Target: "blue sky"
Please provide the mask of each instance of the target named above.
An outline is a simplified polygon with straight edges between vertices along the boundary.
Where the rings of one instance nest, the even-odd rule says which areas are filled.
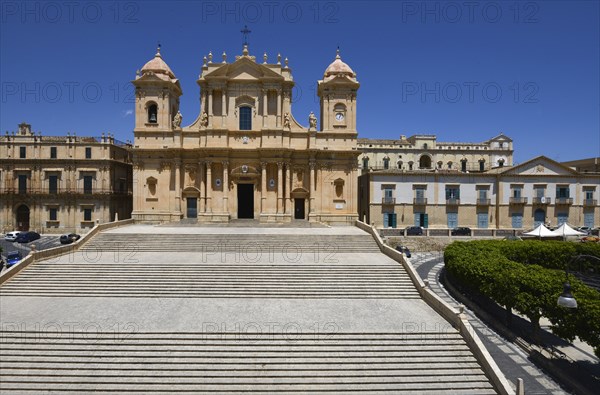
[[[304,125],[311,110],[318,114],[316,85],[340,45],[342,57],[355,71],[361,84],[358,96],[358,129],[360,137],[395,138],[402,134],[436,134],[439,141],[482,142],[502,132],[514,139],[517,164],[539,154],[563,161],[600,155],[600,10],[599,1],[282,1],[226,2],[218,1],[55,1],[2,1],[0,19],[0,131],[15,131],[18,123],[25,121],[45,135],[67,134],[96,135],[109,131],[121,140],[133,139],[132,85],[136,70],[153,56],[160,41],[163,56],[182,83],[181,111],[186,125],[199,114],[199,89],[196,82],[203,58],[210,50],[218,61],[225,50],[230,60],[241,52],[243,25],[250,27],[250,51],[260,59],[265,50],[273,63],[278,52],[288,58],[296,83],[293,114]]]

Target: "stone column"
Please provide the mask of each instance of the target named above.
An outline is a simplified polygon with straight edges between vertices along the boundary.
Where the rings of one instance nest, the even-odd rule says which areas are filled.
[[[277,165],[278,170],[277,181],[277,205],[276,209],[277,214],[281,214],[283,211],[283,176],[282,172],[283,168],[283,162],[278,162]]]
[[[212,162],[208,161],[205,162],[206,170],[206,199],[205,212],[211,213],[212,211],[212,201],[211,203],[212,195],[212,188],[213,182],[211,169],[212,165]]]
[[[290,197],[291,182],[290,175],[290,165],[292,165],[288,162],[284,164],[286,168],[285,173],[284,187],[285,187],[284,209],[284,214],[288,214],[290,213],[290,209],[292,205]]]
[[[282,108],[281,104],[282,98],[281,89],[277,89],[277,108],[276,127],[278,128],[282,126],[282,120],[281,122],[282,114]]]
[[[208,111],[208,126],[210,129],[213,125],[213,90],[209,87],[208,94],[208,103],[207,107]]]
[[[315,173],[316,162],[314,160],[310,160],[309,163],[310,171],[309,186],[310,200],[309,198],[310,205],[309,212],[312,213],[315,211],[314,203],[316,194],[316,190]]]
[[[267,176],[266,172],[267,168],[267,163],[265,162],[261,162],[261,213],[265,213],[266,208],[267,188],[266,189],[267,183],[267,179],[266,181]]]
[[[176,202],[175,207],[178,213],[181,213],[181,160],[175,160],[172,165],[174,166],[175,170],[175,187],[176,197],[175,195]]]
[[[205,205],[206,204],[202,202],[205,197],[205,184],[203,170],[204,170],[202,161],[199,161],[197,165],[198,182],[200,193],[200,195],[198,199],[198,212],[204,212]]]
[[[228,199],[228,191],[229,187],[228,176],[228,161],[222,161],[223,169],[223,212],[227,213],[229,212]]]
[[[268,105],[268,91],[267,89],[263,89],[262,91],[263,95],[263,128],[266,128],[267,126],[267,119],[268,113],[267,109]]]
[[[226,121],[227,113],[226,109],[227,105],[226,94],[226,90],[224,87],[221,92],[222,94],[222,115],[221,126],[222,128],[226,128]]]

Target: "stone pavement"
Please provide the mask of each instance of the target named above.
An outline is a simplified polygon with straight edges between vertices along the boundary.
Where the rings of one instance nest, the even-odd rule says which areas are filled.
[[[465,307],[465,312],[471,324],[507,379],[514,385],[517,378],[522,378],[524,382],[525,393],[529,395],[548,394],[556,395],[567,394],[556,382],[529,360],[527,355],[517,346],[499,335],[491,329],[474,314],[474,312]],[[439,274],[444,265],[443,260],[443,252],[425,252],[423,253],[413,253],[410,261],[422,278],[428,280],[432,290],[451,305],[459,305],[457,301],[449,295],[439,281]]]
[[[135,225],[109,230],[96,236],[75,253],[34,263],[0,287],[0,378],[2,394],[41,393],[48,391],[87,393],[171,393],[351,393],[494,394],[493,387],[459,333],[420,298],[403,266],[380,252],[374,238],[357,228],[231,227],[178,226]]]

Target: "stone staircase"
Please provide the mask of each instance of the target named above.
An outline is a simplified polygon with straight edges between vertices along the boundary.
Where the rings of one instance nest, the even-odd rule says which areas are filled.
[[[335,393],[387,394],[408,393],[431,394],[492,394],[497,393],[460,334],[424,303],[403,268],[380,252],[375,242],[368,234],[313,234],[308,231],[300,237],[277,230],[270,234],[250,234],[251,230],[233,234],[191,234],[106,232],[96,236],[83,247],[80,255],[34,263],[0,287],[0,301],[3,313],[0,334],[0,393],[5,394],[72,393],[82,394],[115,393],[207,394],[232,393],[306,394]],[[271,331],[233,330],[216,325],[198,330],[197,318],[181,316],[178,312],[192,313],[208,322],[269,321],[306,323],[331,321],[339,324],[313,331],[309,326],[297,331],[275,330]],[[135,322],[134,330],[106,330],[104,322]],[[79,327],[69,331],[62,321],[78,322]],[[128,251],[136,251],[126,263]]]

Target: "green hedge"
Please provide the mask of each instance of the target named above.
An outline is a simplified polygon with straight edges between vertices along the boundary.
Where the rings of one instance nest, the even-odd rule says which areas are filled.
[[[596,355],[600,357],[600,293],[584,284],[570,274],[569,279],[579,308],[572,310],[557,306],[557,299],[562,292],[565,279],[564,267],[575,255],[582,254],[600,257],[600,244],[528,241],[505,241],[487,240],[485,241],[455,242],[446,248],[444,256],[446,269],[451,276],[463,285],[488,297],[506,308],[509,314],[513,309],[529,318],[536,334],[539,327],[539,320],[542,315],[551,321],[554,333],[570,341],[578,337],[593,347]],[[598,267],[598,263],[591,260],[588,263]]]

